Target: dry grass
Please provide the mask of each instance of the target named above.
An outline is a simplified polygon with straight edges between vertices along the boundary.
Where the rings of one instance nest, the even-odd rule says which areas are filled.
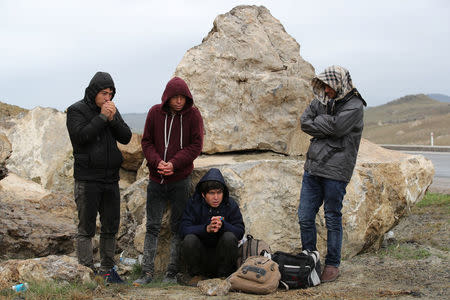
[[[0,120],[7,117],[14,117],[21,113],[25,113],[29,111],[25,109],[15,105],[11,105],[6,103],[0,102]]]
[[[365,111],[365,127],[363,133],[363,137],[375,143],[382,144],[405,144],[430,145],[430,133],[434,132],[434,145],[450,145],[450,128],[448,124],[450,117],[450,104],[436,101],[424,95],[410,95],[380,106],[369,108]]]

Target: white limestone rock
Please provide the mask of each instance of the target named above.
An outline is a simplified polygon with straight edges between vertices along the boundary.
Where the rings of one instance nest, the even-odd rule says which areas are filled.
[[[175,71],[175,75],[185,79],[193,94],[195,103],[203,116],[205,131],[203,152],[210,154],[214,153],[256,149],[296,155],[305,153],[309,138],[300,129],[300,116],[312,98],[310,81],[314,75],[314,68],[299,55],[300,46],[285,30],[281,23],[270,14],[269,10],[262,6],[239,6],[226,13],[216,17],[213,27],[201,44],[190,49],[185,55]]]

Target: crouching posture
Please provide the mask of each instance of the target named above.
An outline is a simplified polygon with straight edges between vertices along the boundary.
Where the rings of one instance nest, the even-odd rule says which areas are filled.
[[[236,262],[238,255],[238,242],[243,236],[245,228],[239,207],[233,198],[229,197],[229,192],[222,175],[218,169],[211,168],[203,177],[197,185],[193,196],[189,201],[185,210],[180,226],[180,234],[183,239],[182,246],[182,256],[188,268],[189,275],[194,277],[200,275],[211,277],[226,277],[236,270]]]

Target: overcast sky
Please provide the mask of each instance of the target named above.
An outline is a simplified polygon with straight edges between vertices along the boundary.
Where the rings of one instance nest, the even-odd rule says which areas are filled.
[[[150,106],[159,102],[165,85],[171,77],[186,51],[200,43],[210,30],[216,16],[227,12],[237,5],[248,4],[264,5],[284,26],[286,30],[300,45],[300,55],[315,68],[317,74],[331,64],[339,64],[349,69],[354,83],[370,106],[376,106],[408,94],[427,93],[439,93],[450,95],[450,0],[403,0],[353,1],[324,0],[290,1],[277,0],[257,1],[194,0],[190,1],[90,0],[27,0],[0,0],[0,101],[30,109],[39,106],[56,108],[63,111],[71,104],[83,97],[85,88],[97,70],[110,72],[117,86],[116,104],[122,113],[147,112]]]

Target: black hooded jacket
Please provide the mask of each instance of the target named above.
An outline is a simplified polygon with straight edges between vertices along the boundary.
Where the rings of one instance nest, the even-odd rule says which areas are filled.
[[[202,178],[197,185],[193,197],[188,201],[180,226],[180,234],[182,238],[189,234],[194,234],[198,236],[207,247],[215,247],[221,235],[225,232],[232,232],[238,240],[242,239],[245,231],[245,227],[239,207],[233,198],[229,196],[229,192],[220,170],[212,167]],[[224,186],[222,203],[216,208],[209,206],[203,197],[199,189],[200,183],[207,181],[218,181]],[[220,216],[224,217],[223,224],[220,230],[216,233],[207,233],[206,227],[210,222],[212,216]]]
[[[117,141],[123,144],[128,144],[132,135],[131,130],[123,120],[118,109],[112,121],[106,121],[100,117],[100,109],[95,103],[95,97],[102,89],[111,88],[113,92],[112,99],[115,94],[115,86],[110,74],[103,72],[97,72],[92,79],[86,89],[84,98],[70,106],[67,110],[67,118],[66,123],[73,149],[74,163],[74,179],[83,181],[116,182],[119,180],[119,169],[123,161],[122,155],[117,146]]]

